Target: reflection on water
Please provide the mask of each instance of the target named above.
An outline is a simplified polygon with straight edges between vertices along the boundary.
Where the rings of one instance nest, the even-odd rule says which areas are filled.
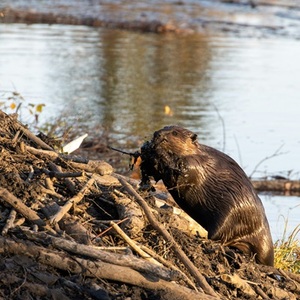
[[[300,76],[300,41],[221,38],[196,35],[171,35],[142,34],[118,30],[110,30],[85,27],[9,24],[0,24],[0,91],[15,89],[31,102],[46,104],[43,119],[47,121],[62,114],[73,122],[92,127],[96,124],[101,124],[116,135],[124,140],[132,136],[142,138],[148,137],[155,130],[167,124],[180,124],[196,132],[202,142],[223,150],[237,160],[249,174],[253,171],[258,162],[271,155],[280,147],[283,154],[263,162],[259,167],[256,175],[282,172],[286,176],[290,171],[295,178],[299,178],[300,162],[299,156],[300,132],[299,112]],[[169,106],[174,114],[165,114],[165,105]],[[300,218],[299,206],[294,214]],[[291,198],[277,198],[286,202]],[[299,203],[299,197],[294,200]]]

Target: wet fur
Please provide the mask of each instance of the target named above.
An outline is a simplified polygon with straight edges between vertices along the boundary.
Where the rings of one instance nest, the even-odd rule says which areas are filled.
[[[141,153],[142,161],[141,165],[142,179],[143,184],[149,182],[149,176],[153,176],[156,181],[162,179],[177,204],[208,231],[208,238],[218,240],[226,245],[235,247],[248,254],[255,254],[257,262],[268,265],[273,265],[274,259],[274,253],[272,240],[268,223],[262,203],[245,173],[234,160],[225,154],[213,148],[197,143],[197,135],[186,129],[176,126],[168,126],[154,133],[153,139],[142,146]]]

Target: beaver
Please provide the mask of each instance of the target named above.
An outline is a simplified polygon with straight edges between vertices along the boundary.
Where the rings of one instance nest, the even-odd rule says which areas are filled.
[[[145,142],[141,148],[141,165],[142,185],[150,183],[150,176],[157,181],[161,179],[178,205],[196,221],[207,230],[209,239],[219,241],[224,245],[234,247],[249,255],[254,255],[257,263],[273,266],[274,262],[274,250],[269,226],[263,205],[246,174],[238,164],[229,156],[211,147],[198,143],[196,134],[184,128],[177,126],[167,126],[155,132],[151,141]]]

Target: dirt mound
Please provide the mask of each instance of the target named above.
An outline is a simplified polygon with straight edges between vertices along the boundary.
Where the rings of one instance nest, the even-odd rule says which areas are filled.
[[[0,138],[1,142],[0,179],[0,209],[1,217],[0,296],[5,299],[179,299],[294,299],[300,298],[300,279],[299,275],[256,264],[252,259],[219,244],[199,237],[200,230],[192,224],[188,218],[176,219],[171,201],[166,193],[159,194],[166,196],[165,201],[157,198],[158,193],[139,193],[137,182],[113,172],[113,168],[104,161],[95,161],[60,153],[60,144],[43,135],[36,136],[16,120],[16,116],[9,116],[0,111]],[[188,227],[181,226],[186,220]]]

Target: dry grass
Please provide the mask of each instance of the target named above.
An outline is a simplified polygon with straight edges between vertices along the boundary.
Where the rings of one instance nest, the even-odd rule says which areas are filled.
[[[277,241],[275,244],[275,267],[283,270],[287,270],[291,272],[300,274],[300,242],[297,238],[297,234],[299,234],[300,230],[300,223],[293,231],[289,237],[285,241],[285,233],[282,239]]]

